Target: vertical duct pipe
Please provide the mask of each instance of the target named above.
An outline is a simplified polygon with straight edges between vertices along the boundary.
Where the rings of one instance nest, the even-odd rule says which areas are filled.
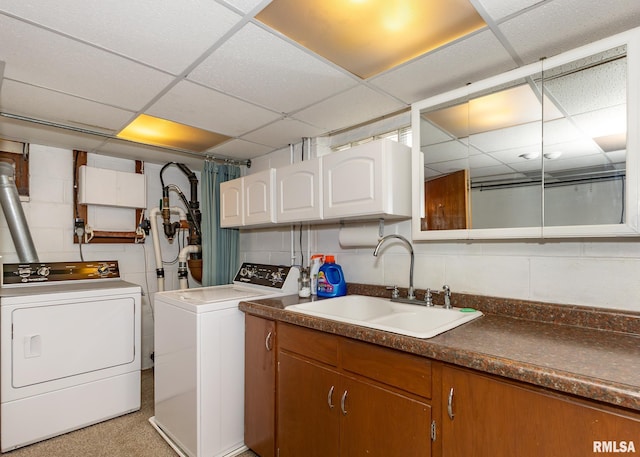
[[[38,258],[25,217],[19,197],[14,178],[14,170],[13,166],[5,162],[0,162],[0,201],[17,253],[20,262],[29,263],[38,263]]]

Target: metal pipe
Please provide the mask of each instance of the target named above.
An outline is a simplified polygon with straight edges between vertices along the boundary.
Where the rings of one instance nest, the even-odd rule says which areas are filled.
[[[0,162],[0,201],[17,253],[20,262],[31,263],[35,263],[39,261],[23,210],[15,183],[13,166],[5,162]]]

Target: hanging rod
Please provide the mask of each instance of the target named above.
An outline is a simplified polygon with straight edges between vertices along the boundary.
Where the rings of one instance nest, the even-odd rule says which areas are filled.
[[[138,145],[150,146],[199,158],[227,164],[251,166],[251,160],[239,160],[215,157],[208,155],[203,155],[192,151],[176,148],[171,148],[141,143],[118,137],[112,134],[87,129],[53,122],[24,116],[5,112],[0,112],[0,117],[41,125],[48,127],[56,128],[89,135],[101,137],[107,139],[116,140]]]

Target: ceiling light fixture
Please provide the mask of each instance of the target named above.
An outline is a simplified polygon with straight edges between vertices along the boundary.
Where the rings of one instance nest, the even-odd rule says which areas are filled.
[[[551,152],[547,152],[543,154],[544,158],[548,159],[549,160],[553,160],[559,158],[562,154],[562,152],[560,151],[553,151]]]
[[[274,0],[256,16],[258,20],[355,75],[366,79],[487,26],[484,21],[468,0],[349,0]]]
[[[525,153],[519,155],[519,157],[528,160],[530,160],[538,158],[540,155],[540,153],[536,151],[534,151]]]
[[[198,152],[202,152],[231,138],[230,137],[213,132],[145,114],[141,114],[116,135],[119,138],[141,143],[158,146],[175,148]]]

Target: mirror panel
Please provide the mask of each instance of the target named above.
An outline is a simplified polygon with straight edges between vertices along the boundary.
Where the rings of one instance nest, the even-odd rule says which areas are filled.
[[[625,45],[592,56],[565,64],[546,72],[541,83],[546,97],[563,114],[559,118],[545,117],[543,130],[544,198],[544,227],[556,226],[624,224],[624,197],[626,168],[627,118],[627,50]]]
[[[635,97],[637,91],[626,88],[637,66],[630,50],[638,40],[635,30],[602,41],[415,104],[412,108],[414,163],[414,218],[412,228],[414,239],[523,238],[585,236],[637,235],[637,205],[628,196],[637,195],[635,157],[629,144],[627,127],[637,115],[637,109],[629,110],[629,96]]]

